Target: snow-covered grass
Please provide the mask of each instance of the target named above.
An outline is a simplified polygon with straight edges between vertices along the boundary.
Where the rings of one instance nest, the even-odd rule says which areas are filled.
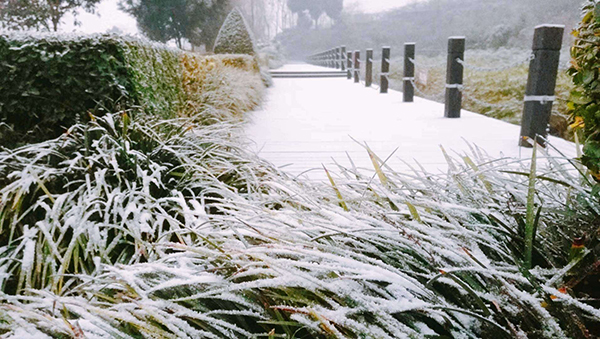
[[[296,181],[239,148],[234,124],[203,126],[188,120],[163,121],[117,114],[72,127],[68,135],[56,140],[0,153],[0,256],[3,275],[0,311],[7,336],[49,336],[199,338],[301,338],[305,337],[398,338],[437,335],[452,337],[518,337],[547,338],[580,337],[600,321],[598,305],[580,291],[597,263],[597,193],[573,163],[555,158],[531,176],[530,164],[508,159],[486,160],[477,149],[463,159],[448,159],[450,171],[447,176],[432,175],[419,170],[407,174],[395,173],[365,146],[365,156],[372,157],[377,176],[366,176],[353,169],[336,168],[347,180],[325,184]],[[528,226],[536,226],[533,248],[533,270],[523,264]],[[569,259],[572,239],[586,232],[588,249]]]
[[[520,124],[523,107],[523,101],[528,74],[529,63],[525,62],[532,51],[512,49],[499,49],[497,50],[467,50],[465,57],[467,64],[486,69],[502,68],[504,66],[516,66],[496,71],[483,71],[467,67],[464,76],[465,88],[463,106],[467,110],[483,114],[515,124]],[[429,98],[442,103],[444,99],[443,95],[446,76],[446,56],[429,57],[418,55],[416,59],[416,81],[420,90]],[[565,71],[569,53],[564,53],[561,61],[556,93],[558,99],[553,108],[553,115],[551,119],[551,133],[572,141],[572,132],[568,130],[568,113],[567,102],[569,93],[573,86],[571,80]],[[392,88],[402,90],[403,67],[404,62],[402,57],[396,56],[391,63],[390,79]],[[374,79],[377,80],[379,76],[380,62],[374,64]]]
[[[229,122],[242,121],[244,113],[249,111],[260,105],[264,94],[265,86],[257,62],[253,57],[246,55],[218,55],[201,58],[185,55],[182,57],[183,63],[183,75],[182,82],[185,90],[188,95],[183,115],[193,118],[198,121],[208,125],[225,121]]]

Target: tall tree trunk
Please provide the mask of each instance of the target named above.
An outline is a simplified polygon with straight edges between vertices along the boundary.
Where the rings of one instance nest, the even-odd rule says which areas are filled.
[[[58,31],[58,26],[60,22],[60,1],[62,0],[52,0],[54,1],[50,1],[51,19],[54,33]]]

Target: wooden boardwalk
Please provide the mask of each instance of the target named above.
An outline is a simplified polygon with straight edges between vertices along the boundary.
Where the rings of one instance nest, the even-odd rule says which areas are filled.
[[[397,150],[387,163],[396,170],[403,171],[410,169],[404,162],[413,164],[417,161],[430,172],[437,173],[447,170],[446,162],[440,148],[440,144],[452,155],[470,152],[469,143],[483,149],[490,157],[507,157],[529,158],[532,150],[518,147],[520,127],[501,121],[463,110],[461,119],[444,119],[444,105],[419,98],[413,103],[402,103],[402,93],[393,90],[388,94],[381,94],[374,88],[367,88],[362,84],[355,84],[349,80],[338,78],[276,78],[262,108],[252,113],[251,120],[246,127],[246,134],[253,142],[252,147],[260,156],[293,175],[305,175],[311,179],[325,179],[322,164],[335,171],[334,159],[343,166],[350,166],[347,153],[358,167],[372,172],[372,164],[364,148],[352,139],[367,143],[380,158],[384,159]],[[331,69],[304,64],[289,64],[279,71],[288,72],[330,72]],[[576,156],[575,144],[551,136],[550,143],[569,156]],[[557,152],[550,151],[550,155],[559,156]]]

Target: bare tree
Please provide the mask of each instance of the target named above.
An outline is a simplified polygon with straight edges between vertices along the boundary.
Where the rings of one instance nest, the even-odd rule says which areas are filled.
[[[255,36],[259,40],[270,40],[285,29],[289,28],[294,24],[293,15],[287,5],[287,0],[232,0],[233,5],[238,7],[247,20]]]

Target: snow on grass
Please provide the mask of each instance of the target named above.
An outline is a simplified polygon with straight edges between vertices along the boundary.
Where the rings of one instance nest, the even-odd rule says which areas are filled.
[[[71,128],[68,135],[56,140],[0,153],[0,222],[4,231],[0,248],[3,288],[0,310],[7,336],[41,332],[53,336],[127,337],[206,338],[300,337],[401,338],[432,334],[451,337],[514,337],[526,333],[531,337],[552,338],[564,336],[578,337],[584,327],[599,323],[598,309],[575,296],[558,295],[568,280],[554,275],[570,263],[568,243],[581,232],[593,232],[597,208],[592,185],[565,161],[548,161],[540,171],[535,202],[542,208],[534,250],[534,270],[527,272],[522,263],[524,221],[527,210],[527,163],[507,158],[495,162],[477,154],[469,154],[472,164],[454,159],[448,175],[432,175],[424,172],[398,173],[378,162],[378,176],[340,167],[335,172],[348,179],[337,184],[337,193],[330,184],[296,181],[240,148],[230,136],[238,133],[236,125],[201,126],[188,120],[164,121],[113,115]],[[568,276],[585,280],[587,272],[578,266],[568,270]],[[339,205],[341,195],[348,211]]]

